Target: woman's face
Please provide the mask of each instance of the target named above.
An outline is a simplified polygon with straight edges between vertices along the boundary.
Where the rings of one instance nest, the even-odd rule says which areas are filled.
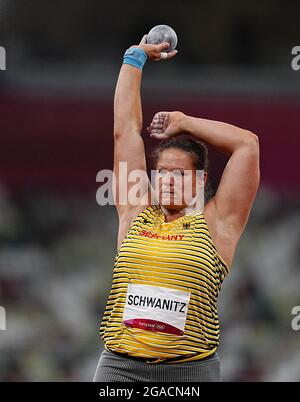
[[[190,153],[180,149],[174,148],[168,148],[161,152],[156,167],[156,173],[155,188],[156,196],[159,201],[159,204],[169,209],[175,209],[179,210],[185,208],[193,203],[193,197],[195,197],[197,191],[197,198],[202,196],[201,192],[203,192],[203,202],[204,200],[204,186],[206,179],[206,174],[202,171],[197,172],[194,163],[193,157]]]

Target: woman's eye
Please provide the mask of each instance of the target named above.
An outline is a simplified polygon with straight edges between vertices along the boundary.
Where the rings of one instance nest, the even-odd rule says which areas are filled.
[[[183,177],[184,175],[184,171],[180,170],[174,170],[170,172],[171,176],[179,178],[177,177]],[[161,176],[167,176],[169,172],[168,170],[164,169],[158,169],[157,171],[160,177]]]
[[[174,170],[173,173],[173,175],[177,177],[181,177],[184,176],[184,171],[178,170]]]

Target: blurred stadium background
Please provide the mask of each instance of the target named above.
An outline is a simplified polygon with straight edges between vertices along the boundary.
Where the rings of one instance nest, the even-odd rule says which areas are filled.
[[[124,51],[153,26],[162,23],[170,24],[177,32],[179,39],[177,58],[169,63],[154,63],[146,66],[143,81],[143,108],[145,125],[158,110],[180,110],[192,115],[229,122],[251,130],[259,135],[261,150],[261,186],[245,233],[241,239],[231,272],[225,281],[219,302],[222,333],[219,351],[224,381],[300,381],[300,332],[291,330],[292,307],[300,304],[300,220],[299,155],[300,73],[291,69],[291,49],[300,43],[299,2],[259,1],[226,1],[100,2],[96,0],[27,0],[0,0],[0,45],[6,48],[7,70],[0,73],[0,304],[6,308],[8,330],[0,332],[0,381],[91,381],[102,347],[97,333],[110,287],[117,236],[117,216],[113,206],[100,207],[96,202],[97,172],[102,169],[112,169],[113,158],[113,92]],[[226,158],[210,149],[212,183],[216,189]],[[143,133],[148,151],[156,144]]]

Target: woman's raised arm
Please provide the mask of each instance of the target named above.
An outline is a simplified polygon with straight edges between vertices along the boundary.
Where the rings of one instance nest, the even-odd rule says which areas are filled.
[[[140,91],[142,75],[142,70],[143,64],[147,59],[152,60],[168,59],[173,57],[178,52],[163,53],[163,50],[169,47],[169,43],[165,42],[159,45],[145,44],[146,36],[144,36],[141,42],[138,46],[134,46],[127,50],[124,59],[124,63],[121,68],[116,87],[114,101],[114,164],[115,186],[114,199],[120,220],[124,222],[128,222],[137,208],[137,205],[132,205],[128,199],[128,195],[131,188],[137,183],[130,183],[127,178],[132,171],[137,170],[144,172],[145,179],[141,185],[143,188],[143,192],[149,190],[149,181],[146,170],[146,163],[144,145],[141,135],[142,125],[142,112]],[[121,191],[120,186],[126,184],[126,187]],[[124,193],[128,200],[121,199]],[[127,232],[124,226],[122,232]],[[120,162],[126,162],[121,165]]]
[[[259,157],[259,141],[257,135],[249,131],[227,123],[188,116],[180,112],[160,112],[155,115],[148,129],[151,136],[158,139],[165,139],[184,132],[196,137],[220,151],[228,155],[229,159],[223,172],[216,194],[207,204],[205,211],[205,216],[209,222],[210,229],[217,247],[229,264],[231,263],[236,245],[246,225],[252,205],[254,201],[260,180]]]

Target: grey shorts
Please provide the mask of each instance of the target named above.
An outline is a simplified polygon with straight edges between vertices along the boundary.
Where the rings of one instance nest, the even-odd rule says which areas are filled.
[[[124,357],[109,351],[103,350],[100,357],[93,381],[96,382],[221,382],[220,367],[220,361],[217,352],[213,357],[200,361],[181,363],[154,363],[150,364],[143,361],[135,360],[128,357]]]

